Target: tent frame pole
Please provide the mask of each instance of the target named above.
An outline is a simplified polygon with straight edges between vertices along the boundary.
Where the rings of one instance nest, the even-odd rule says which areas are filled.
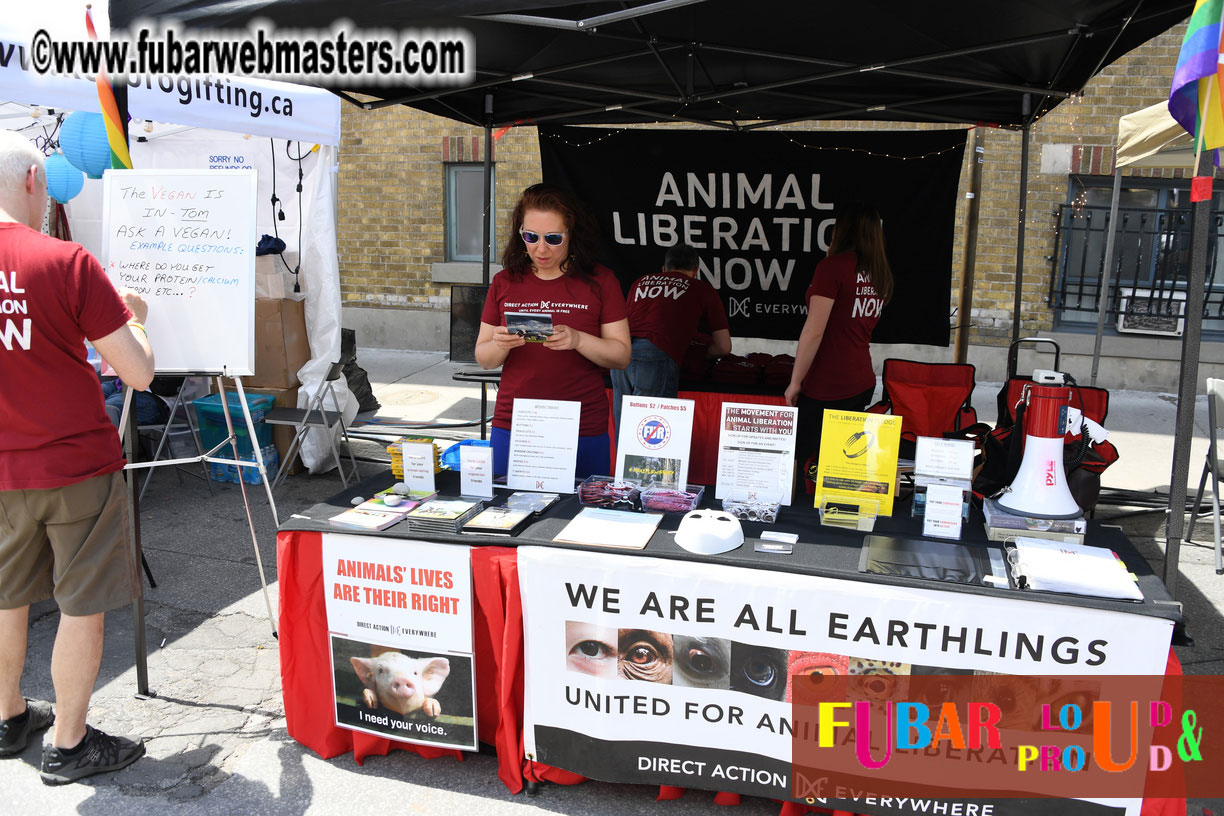
[[[472,19],[518,24],[535,27],[560,29],[564,30],[593,31],[599,26],[629,20],[633,20],[650,14],[704,2],[706,0],[658,0],[658,2],[577,20],[511,13],[483,15],[473,15]]]
[[[1166,522],[1166,544],[1162,578],[1171,597],[1176,598],[1180,547],[1185,524],[1185,509],[1190,453],[1194,432],[1194,418],[1197,389],[1206,270],[1209,254],[1209,232],[1211,228],[1213,196],[1209,194],[1206,200],[1193,202],[1192,209],[1191,250],[1183,335],[1173,462]],[[1214,150],[1201,150],[1195,176],[1214,178]]]
[[[493,93],[486,93],[484,99],[485,124],[484,129],[483,182],[483,203],[482,282],[484,286],[488,287],[490,280],[493,186],[492,163],[493,141],[492,133]],[[488,383],[481,381],[480,428],[481,440],[488,440]]]
[[[1115,165],[1110,211],[1106,229],[1106,242],[1098,301],[1097,321],[1090,381],[1090,385],[1095,387],[1097,383],[1102,345],[1105,316],[1112,296],[1113,260],[1115,249],[1120,192],[1121,168]]]
[[[958,313],[956,341],[956,363],[965,363],[967,359],[973,284],[974,279],[980,205],[982,165],[984,158],[984,147],[982,143],[982,127],[974,127],[970,158],[971,162],[970,188],[966,195],[969,200],[969,207],[966,219],[966,237],[963,255],[961,288]]]
[[[1016,261],[1012,327],[1012,345],[1020,338],[1026,231],[1028,180],[1030,156],[1031,125],[1026,124],[1022,129],[1020,177]],[[1031,96],[1026,95],[1024,102],[1026,107],[1030,104]]]
[[[464,92],[538,79],[556,74],[589,68],[646,56],[657,56],[659,52],[684,49],[685,44],[657,45],[654,51],[646,46],[639,50],[624,52],[582,61],[533,70],[529,73],[518,74],[498,73],[482,69],[478,72],[494,78],[457,87],[359,103],[364,110],[373,110],[396,105],[412,105],[418,102],[443,98]],[[631,91],[615,90],[618,95],[637,99],[639,94]],[[685,101],[679,97],[673,98],[663,97],[664,102],[679,103]]]

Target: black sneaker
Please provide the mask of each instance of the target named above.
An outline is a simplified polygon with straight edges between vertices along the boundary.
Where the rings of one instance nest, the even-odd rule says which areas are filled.
[[[45,784],[56,785],[68,783],[91,775],[118,770],[125,767],[145,754],[145,746],[143,740],[136,742],[123,737],[112,736],[87,725],[85,737],[78,751],[69,754],[53,746],[44,746],[41,769],[41,779]]]
[[[30,736],[49,727],[55,720],[53,706],[49,702],[26,699],[27,716],[23,724],[17,725],[11,720],[0,720],[0,757],[6,757],[18,754],[26,748]]]

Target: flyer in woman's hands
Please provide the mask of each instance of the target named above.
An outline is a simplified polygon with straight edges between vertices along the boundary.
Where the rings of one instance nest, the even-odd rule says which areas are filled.
[[[505,318],[507,331],[512,334],[520,335],[528,342],[545,342],[553,333],[553,325],[552,314],[546,313],[505,312]]]

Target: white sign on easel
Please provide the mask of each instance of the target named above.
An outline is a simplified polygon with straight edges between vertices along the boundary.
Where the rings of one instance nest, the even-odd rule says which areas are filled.
[[[661,486],[682,489],[686,488],[694,412],[694,400],[624,395],[617,443],[616,478],[636,480],[644,484],[655,483]]]
[[[145,326],[158,374],[215,374],[230,441],[236,438],[221,376],[233,377],[249,439],[258,438],[240,378],[254,374],[254,315],[256,223],[256,173],[252,170],[217,170],[127,169],[104,171],[102,265],[115,287],[131,289],[149,304]],[[196,457],[127,464],[125,470],[197,461],[259,469],[275,524],[280,524],[261,447],[253,447],[253,461],[226,457],[224,448]],[[276,624],[258,547],[254,548],[270,623],[275,634]],[[138,676],[143,672],[143,653],[138,649]]]
[[[798,408],[787,406],[757,404],[723,403],[720,424],[716,493],[717,498],[779,502],[789,506],[791,499]]]
[[[576,401],[542,400],[515,398],[514,401],[507,473],[507,485],[510,489],[573,493],[581,410],[581,403]]]
[[[154,348],[158,373],[212,373],[246,377],[254,373],[254,315],[256,223],[256,174],[248,170],[108,170],[103,176],[104,192],[102,253],[104,268],[116,287],[125,287],[141,295],[150,306],[146,326]]]

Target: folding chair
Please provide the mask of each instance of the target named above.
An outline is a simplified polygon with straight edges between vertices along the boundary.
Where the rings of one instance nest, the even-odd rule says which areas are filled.
[[[1216,569],[1216,575],[1224,574],[1224,553],[1221,542],[1220,492],[1220,462],[1217,435],[1217,430],[1224,419],[1224,379],[1207,378],[1206,389],[1208,399],[1209,431],[1209,446],[1185,540],[1189,542],[1197,518],[1201,515],[1199,511],[1209,473],[1212,480],[1212,499]]]
[[[904,458],[913,458],[916,439],[920,436],[932,437],[966,438],[974,440],[977,449],[989,428],[985,424],[977,422],[977,414],[971,403],[975,382],[975,366],[967,363],[928,363],[890,358],[884,361],[882,372],[882,398],[866,410],[872,413],[888,413],[902,417],[901,444],[900,454]]]
[[[343,362],[337,362],[332,364],[326,376],[320,384],[306,409],[282,407],[275,408],[265,414],[264,419],[267,424],[296,426],[297,430],[272,486],[274,488],[285,479],[305,437],[311,428],[320,428],[327,432],[342,483],[346,489],[350,478],[356,483],[359,479],[359,471],[352,449],[342,411],[324,409],[325,400],[330,397],[330,404],[338,409],[340,405],[332,384],[342,376]],[[352,470],[347,474],[337,443],[337,429],[347,448]]]
[[[178,458],[174,453],[174,441],[186,437],[191,439],[196,455],[202,455],[203,451],[200,441],[198,429],[191,407],[184,399],[181,387],[177,392],[171,405],[169,415],[164,423],[152,423],[139,425],[137,429],[140,435],[153,434],[157,435],[157,445],[151,461],[161,459],[169,446],[169,458]],[[211,481],[205,462],[201,459],[199,463],[201,474],[211,496],[213,492]],[[142,500],[156,468],[147,468],[140,494]],[[175,469],[181,485],[183,468],[176,464]],[[196,476],[193,471],[187,471],[189,475]]]

